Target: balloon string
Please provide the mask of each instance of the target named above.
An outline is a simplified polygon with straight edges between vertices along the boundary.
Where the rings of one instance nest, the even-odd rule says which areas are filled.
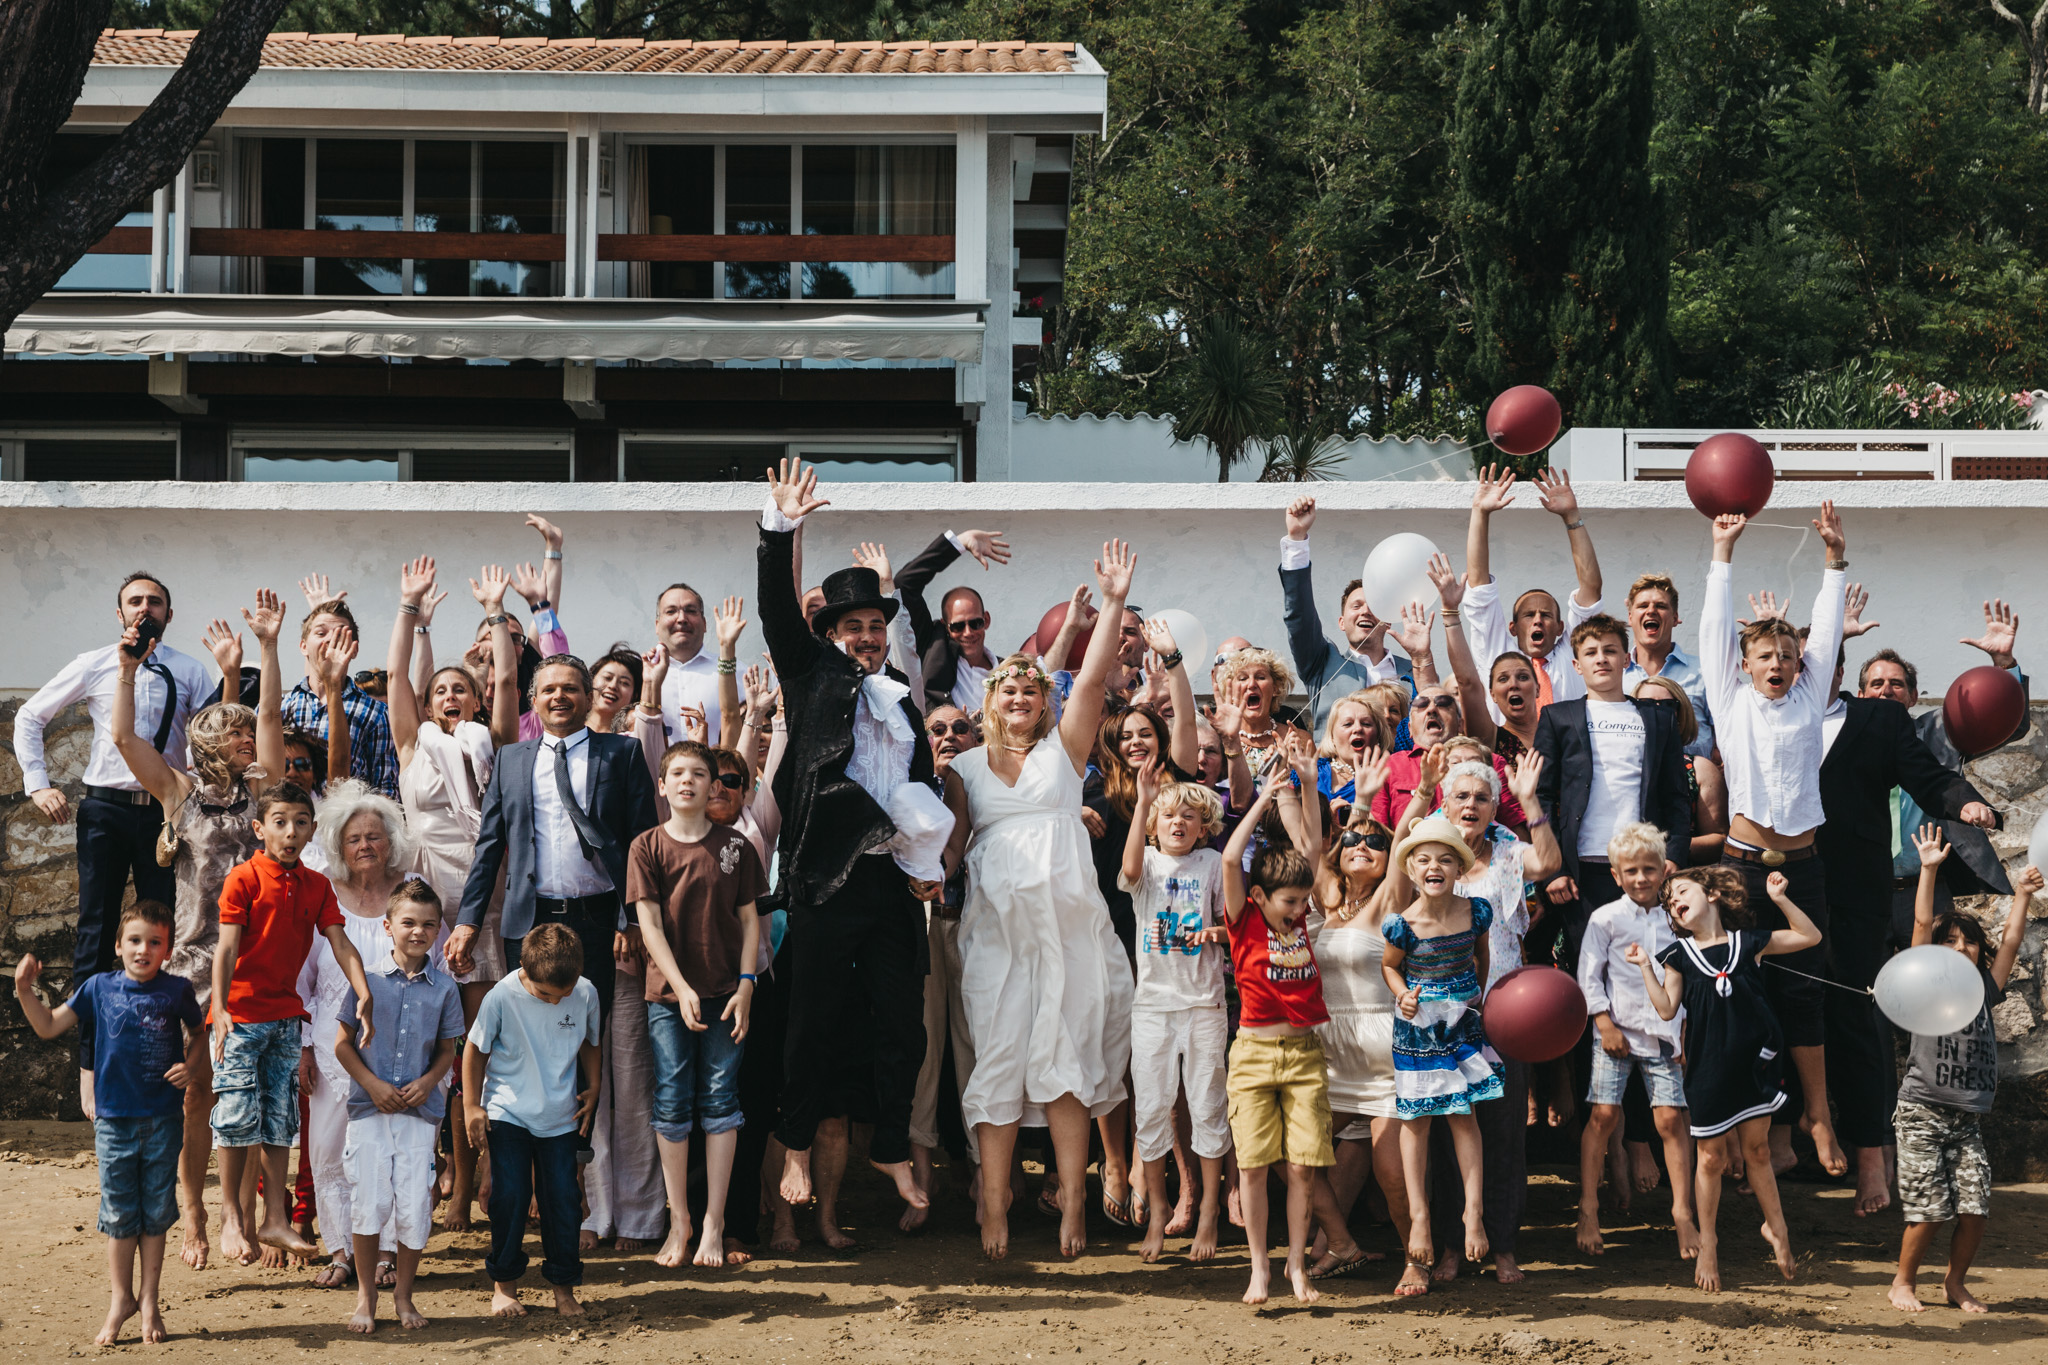
[[[1874,989],[1856,987],[1799,971],[1774,961],[1766,961],[1765,965],[1796,975],[1857,994],[1874,998]]]
[[[1795,566],[1812,532],[1812,526],[1797,526],[1789,524],[1749,521],[1747,527],[1767,527],[1775,529],[1798,530],[1802,537],[1788,558],[1786,569],[1787,574],[1786,609],[1788,616],[1791,609],[1791,600],[1796,594],[1797,575]]]

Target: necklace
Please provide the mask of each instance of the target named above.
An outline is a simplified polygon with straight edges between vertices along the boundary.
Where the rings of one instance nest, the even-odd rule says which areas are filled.
[[[1255,747],[1262,748],[1271,745],[1277,737],[1277,727],[1270,726],[1262,732],[1240,731],[1240,737],[1241,743]]]
[[[1368,891],[1363,895],[1354,899],[1347,893],[1335,916],[1339,923],[1348,923],[1371,900],[1373,892]]]

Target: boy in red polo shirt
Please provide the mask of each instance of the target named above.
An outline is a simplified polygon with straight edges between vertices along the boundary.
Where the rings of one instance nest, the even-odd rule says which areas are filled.
[[[294,1191],[286,1178],[287,1158],[298,1137],[301,1022],[308,1014],[295,986],[318,933],[325,935],[359,1002],[363,1043],[373,1034],[369,991],[361,957],[344,933],[342,914],[328,879],[300,863],[300,853],[316,829],[311,796],[290,782],[279,784],[256,801],[254,827],[264,848],[228,873],[219,898],[221,928],[212,989],[213,1133],[220,1150],[223,1197],[222,1252],[246,1265],[259,1259],[247,1229],[254,1220],[253,1195],[244,1185],[250,1148],[262,1147],[266,1215],[253,1241],[311,1258],[318,1250],[289,1225]]]

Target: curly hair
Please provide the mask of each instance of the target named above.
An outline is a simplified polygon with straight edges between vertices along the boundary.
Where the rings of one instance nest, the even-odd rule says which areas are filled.
[[[1746,888],[1741,873],[1722,864],[1681,870],[1666,881],[1660,894],[1660,901],[1668,916],[1674,933],[1681,937],[1691,937],[1691,931],[1681,926],[1674,910],[1675,890],[1679,884],[1689,882],[1700,886],[1716,909],[1723,927],[1729,929],[1750,929],[1756,921],[1748,905]]]
[[[353,873],[344,855],[343,842],[348,825],[359,815],[372,812],[382,821],[389,847],[385,868],[392,873],[415,866],[418,853],[418,838],[408,830],[400,805],[360,780],[348,779],[332,783],[317,810],[317,836],[326,857],[329,879],[338,886],[353,886]]]
[[[1293,693],[1295,675],[1274,651],[1254,646],[1237,652],[1229,657],[1223,664],[1215,682],[1219,690],[1227,688],[1246,672],[1254,668],[1265,667],[1273,681],[1276,702]]]
[[[220,789],[231,788],[238,776],[231,767],[224,746],[233,732],[246,729],[253,734],[257,724],[255,711],[239,702],[223,701],[204,707],[189,722],[186,731],[194,773],[203,785]]]

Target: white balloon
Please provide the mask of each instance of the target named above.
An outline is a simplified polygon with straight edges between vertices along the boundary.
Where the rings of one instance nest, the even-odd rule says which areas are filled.
[[[1210,663],[1209,644],[1206,632],[1200,621],[1190,612],[1175,607],[1154,612],[1152,616],[1165,622],[1185,660],[1185,666],[1192,682],[1198,689],[1206,684]]]
[[[1964,954],[1940,944],[1925,944],[1900,951],[1881,970],[1874,985],[1876,1003],[1889,1020],[1915,1035],[1940,1036],[1956,1032],[1971,1025],[1983,1006],[1984,994],[1980,971]]]
[[[1362,585],[1373,613],[1381,619],[1399,624],[1401,608],[1414,601],[1431,608],[1439,601],[1439,594],[1425,571],[1429,560],[1440,551],[1428,538],[1416,533],[1397,533],[1379,542],[1366,558],[1361,576]]]
[[[2031,834],[2028,849],[2028,864],[2048,872],[2048,810],[2044,810],[2043,814],[2037,821]]]

